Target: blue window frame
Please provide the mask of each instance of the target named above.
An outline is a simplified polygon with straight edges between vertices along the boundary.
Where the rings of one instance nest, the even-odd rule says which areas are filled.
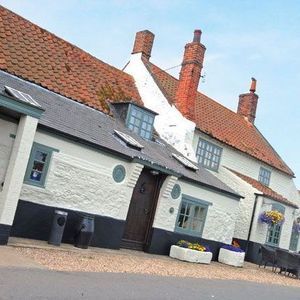
[[[58,151],[56,149],[42,145],[34,142],[31,151],[30,157],[24,179],[24,182],[27,184],[43,187],[45,186],[45,182],[53,151]]]
[[[196,154],[198,161],[198,163],[204,167],[212,170],[217,171],[219,167],[222,152],[222,148],[218,146],[200,138],[199,139]]]
[[[298,231],[294,231],[293,229],[291,236],[289,248],[292,251],[297,251],[298,242],[299,240],[299,233]]]
[[[262,167],[261,166],[259,174],[259,178],[258,178],[261,183],[267,186],[269,186],[270,183],[271,171],[268,170]]]
[[[182,195],[182,199],[181,203],[176,222],[175,231],[186,234],[196,236],[202,236],[203,231],[206,219],[208,208],[212,203],[191,197],[186,195]]]
[[[267,233],[266,242],[266,244],[273,246],[279,246],[280,236],[281,234],[282,224],[271,224],[273,225],[269,225]],[[279,204],[273,204],[272,206],[272,210],[276,210],[284,214],[285,210],[284,206]]]
[[[147,111],[132,104],[129,105],[129,106],[126,123],[128,128],[143,138],[150,140],[152,137],[153,130],[153,126],[155,115]]]

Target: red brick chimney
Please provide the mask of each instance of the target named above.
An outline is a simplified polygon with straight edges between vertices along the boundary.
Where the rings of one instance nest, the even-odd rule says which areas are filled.
[[[201,34],[201,30],[195,30],[194,35],[193,42],[186,44],[184,54],[179,80],[178,88],[176,94],[176,106],[187,119],[194,120],[195,114],[195,104],[197,95],[197,91],[203,65],[204,55],[206,50],[205,46],[200,43]]]
[[[249,93],[239,95],[239,102],[238,106],[237,113],[247,118],[249,122],[253,124],[256,116],[256,111],[258,99],[259,98],[257,94],[255,93],[256,89],[256,80],[255,78],[251,78],[251,84],[250,88]]]
[[[133,49],[132,54],[138,53],[142,53],[142,56],[148,60],[150,59],[151,53],[152,48],[155,35],[153,33],[148,30],[143,30],[145,31],[140,31],[136,33],[136,35]]]

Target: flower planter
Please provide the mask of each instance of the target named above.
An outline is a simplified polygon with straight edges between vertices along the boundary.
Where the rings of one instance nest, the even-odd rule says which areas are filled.
[[[170,257],[178,259],[184,261],[198,263],[209,264],[211,261],[212,257],[212,253],[210,252],[203,252],[186,248],[181,247],[174,245],[172,245],[170,251]]]
[[[220,248],[218,259],[219,262],[229,265],[239,267],[243,267],[245,255],[245,252],[237,252],[229,250],[222,248]]]

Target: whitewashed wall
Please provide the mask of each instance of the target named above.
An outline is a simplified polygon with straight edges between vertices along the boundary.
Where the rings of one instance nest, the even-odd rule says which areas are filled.
[[[183,117],[181,113],[177,110],[175,106],[171,106],[161,91],[158,87],[150,73],[148,71],[141,59],[141,53],[132,54],[129,62],[125,68],[124,71],[133,76],[137,87],[145,106],[146,107],[158,113],[160,115],[156,116],[154,126],[162,139],[163,139],[173,146],[184,155],[190,159],[195,161],[195,156],[192,148],[192,144],[195,126],[195,123]]]
[[[14,140],[10,135],[10,134],[14,134],[15,136],[17,129],[18,125],[19,124],[8,121],[5,120],[0,117],[0,193],[2,189],[1,184],[4,180],[9,160]]]
[[[266,238],[268,229],[268,225],[259,221],[258,218],[261,213],[272,209],[272,204],[277,202],[267,198],[260,196],[257,203],[256,214],[255,214],[253,226],[250,240],[260,243],[264,244],[266,242]],[[294,208],[284,205],[285,209],[284,217],[285,215],[285,220],[282,226],[279,243],[279,247],[285,249],[289,249],[291,235],[292,229],[295,210]]]
[[[193,147],[196,152],[199,136],[204,139],[209,141],[223,148],[223,150],[220,165],[226,166],[250,177],[258,180],[259,175],[259,171],[261,166],[271,171],[270,188],[292,201],[297,201],[300,205],[299,199],[299,195],[293,179],[289,176],[252,157],[230,147],[208,136],[197,131],[194,136]],[[217,175],[216,171],[212,173]]]
[[[181,187],[182,194],[183,194],[212,203],[214,204],[208,207],[208,211],[202,237],[206,239],[227,243],[231,243],[234,232],[235,224],[239,202],[238,201],[226,196],[209,190],[183,180],[178,180],[177,182]],[[181,201],[182,195],[177,199],[173,199],[169,192],[168,194],[164,192],[164,185],[159,197],[156,215],[155,216],[153,227],[171,231],[175,230],[176,221]],[[171,207],[175,209],[173,213],[169,211]]]
[[[230,186],[245,198],[240,200],[235,229],[234,237],[240,239],[247,240],[256,196],[255,194],[263,194],[237,176],[223,167],[219,169],[218,176],[221,180]],[[279,203],[275,201],[261,196],[258,196],[257,202],[250,239],[251,241],[264,244],[266,240],[268,225],[264,224],[259,221],[259,215],[264,211],[271,210],[273,203]],[[291,232],[295,213],[295,209],[282,204],[285,208],[285,221],[282,227],[279,247],[288,249],[289,247]]]
[[[109,155],[85,146],[62,139],[41,131],[37,131],[35,138],[35,142],[58,149],[60,152],[53,152],[52,158],[46,181],[46,187],[42,188],[24,184],[21,192],[20,199],[29,201],[40,204],[51,206],[88,212],[93,214],[102,215],[122,220],[126,220],[127,212],[135,184],[143,167],[139,164],[126,162]],[[122,164],[126,170],[126,177],[124,181],[120,183],[116,183],[112,177],[113,168],[118,164]]]

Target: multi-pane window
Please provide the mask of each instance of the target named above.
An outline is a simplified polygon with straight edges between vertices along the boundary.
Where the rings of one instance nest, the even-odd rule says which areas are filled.
[[[215,145],[207,141],[200,138],[199,139],[196,154],[196,155],[198,159],[198,163],[206,168],[216,171],[218,170],[220,162],[222,152],[222,148]]]
[[[269,226],[267,234],[267,244],[274,245],[272,246],[277,246],[279,245],[279,241],[281,229],[281,225],[277,224],[276,224],[269,225]]]
[[[44,186],[47,173],[51,157],[54,150],[53,148],[46,147],[46,146],[35,143],[34,143],[32,147],[30,158],[27,167],[24,180],[25,183],[43,187]]]
[[[299,238],[299,232],[295,230],[296,231],[292,231],[290,242],[289,250],[290,249],[292,251],[297,251],[297,249]]]
[[[263,184],[267,186],[269,186],[271,174],[271,171],[268,170],[262,167],[260,168],[259,177],[259,181]]]
[[[194,235],[201,236],[204,227],[208,206],[209,205],[202,201],[192,200],[188,200],[187,196],[183,196],[177,219],[176,227],[176,231],[180,232]]]
[[[269,225],[267,233],[266,243],[273,246],[279,246],[280,236],[281,232],[282,224],[271,224],[273,225]],[[272,206],[272,210],[276,210],[284,214],[285,210],[284,206],[283,206],[279,204],[273,204]]]
[[[128,114],[127,121],[127,125],[129,129],[130,129],[139,135],[143,138],[147,139],[151,139],[153,130],[154,115],[147,111],[137,107],[133,105],[130,105],[130,108]]]

